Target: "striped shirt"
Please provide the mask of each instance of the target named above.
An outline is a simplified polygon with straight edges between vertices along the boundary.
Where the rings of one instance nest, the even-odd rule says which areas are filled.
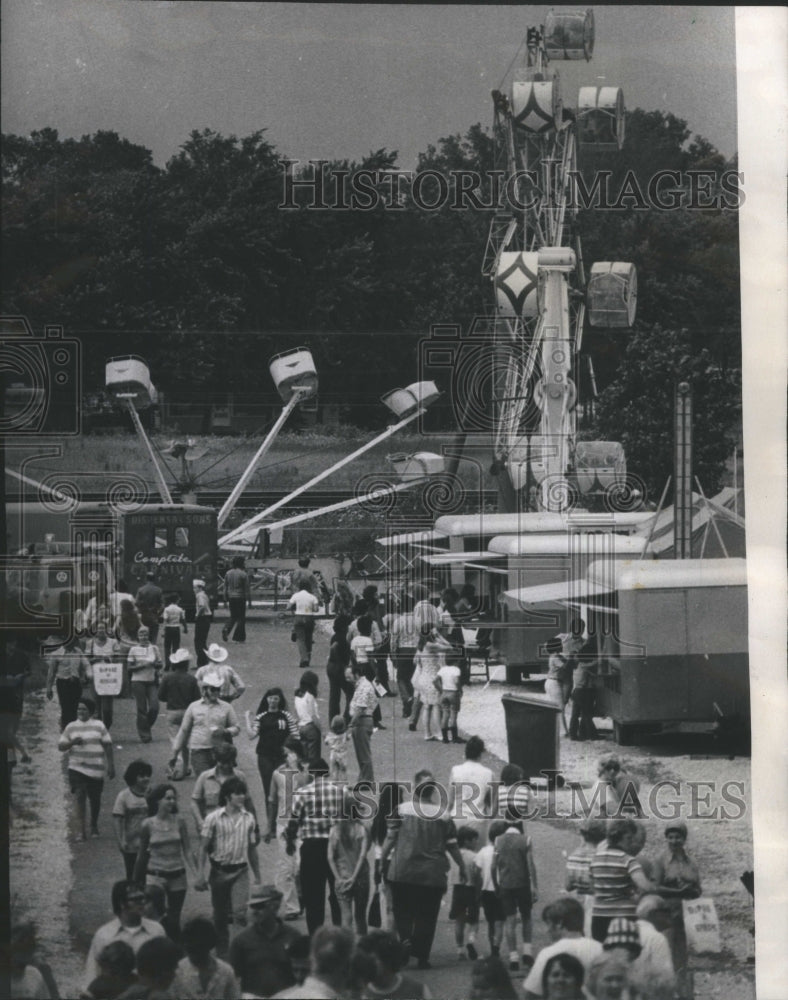
[[[138,795],[129,787],[118,793],[113,808],[113,816],[119,816],[122,821],[125,843],[124,850],[128,852],[138,852],[142,824],[148,817],[148,803],[146,797]]]
[[[591,862],[596,852],[596,848],[593,844],[584,844],[568,856],[566,864],[567,889],[585,895],[590,895],[594,893],[594,884],[590,869]]]
[[[624,917],[635,919],[637,902],[632,874],[644,873],[640,861],[618,848],[611,847],[604,841],[598,848],[590,863],[590,871],[594,888],[594,900],[593,915],[603,917]]]
[[[201,834],[203,840],[208,842],[211,860],[220,864],[241,864],[248,862],[248,849],[250,845],[254,846],[256,824],[252,815],[243,808],[235,814],[230,813],[226,806],[215,810],[207,815],[203,823]]]
[[[523,780],[510,786],[501,785],[497,790],[497,798],[498,806],[497,815],[510,821],[520,821],[529,818],[531,811],[531,803],[532,795],[530,787]]]
[[[344,787],[340,784],[335,784],[320,777],[316,777],[313,782],[295,791],[293,798],[291,821],[298,824],[303,839],[328,839],[331,827],[336,817],[342,814],[343,807]]]
[[[92,778],[103,779],[106,773],[106,760],[104,747],[112,744],[111,738],[103,722],[97,719],[89,719],[84,722],[77,720],[68,724],[61,735],[59,746],[64,749],[77,738],[81,738],[82,742],[71,747],[69,751],[68,769],[76,771]]]

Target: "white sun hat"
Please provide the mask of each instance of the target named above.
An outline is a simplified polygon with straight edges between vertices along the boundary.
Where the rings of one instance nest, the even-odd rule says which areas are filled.
[[[190,654],[187,648],[180,647],[171,654],[169,658],[171,664],[183,662],[190,659]]]
[[[216,643],[212,643],[206,651],[206,654],[211,661],[218,663],[224,662],[228,656],[228,650]]]

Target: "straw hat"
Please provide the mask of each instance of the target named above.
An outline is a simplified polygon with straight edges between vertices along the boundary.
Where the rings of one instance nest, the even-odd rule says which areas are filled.
[[[208,687],[222,689],[223,681],[219,674],[210,672],[203,676],[200,682],[203,688]]]
[[[181,663],[190,659],[190,653],[186,648],[180,647],[171,654],[169,658],[171,664]]]
[[[228,656],[228,650],[216,643],[212,643],[207,649],[206,654],[211,661],[218,663],[224,662]]]

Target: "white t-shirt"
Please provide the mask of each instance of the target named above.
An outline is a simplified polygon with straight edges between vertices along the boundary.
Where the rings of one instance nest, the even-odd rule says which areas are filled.
[[[494,844],[488,843],[477,852],[475,858],[475,863],[481,874],[481,891],[495,892],[495,885],[492,876],[492,865],[494,854]]]
[[[293,703],[299,727],[314,723],[319,725],[319,713],[318,704],[315,698],[311,693],[307,691],[301,696],[295,696]]]
[[[592,938],[581,937],[577,938],[564,938],[540,950],[535,959],[534,964],[524,982],[524,991],[543,997],[542,980],[545,967],[550,958],[558,954],[567,953],[577,958],[583,965],[587,973],[592,961],[603,952],[603,945]]]
[[[288,607],[294,610],[296,615],[309,615],[316,614],[319,608],[319,603],[316,597],[310,592],[306,590],[301,590],[292,595],[288,603]]]
[[[357,635],[350,641],[351,651],[355,658],[356,663],[360,664],[369,662],[369,654],[374,648],[374,643],[372,638],[368,636]]]
[[[443,693],[456,692],[459,690],[460,684],[461,671],[459,667],[455,665],[444,665],[438,670],[437,675],[441,681]]]
[[[477,761],[467,760],[463,763],[455,766],[450,771],[449,782],[450,786],[461,786],[454,788],[458,803],[462,798],[462,807],[452,813],[455,818],[455,822],[461,823],[465,820],[477,820],[481,818],[479,814],[487,815],[489,810],[484,801],[490,785],[494,779],[493,771]]]

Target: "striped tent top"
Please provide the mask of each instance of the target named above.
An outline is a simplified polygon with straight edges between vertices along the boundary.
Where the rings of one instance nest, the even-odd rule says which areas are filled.
[[[61,743],[72,742],[75,737],[82,737],[82,743],[71,747],[69,752],[68,769],[82,773],[89,777],[103,779],[106,772],[106,762],[104,747],[112,743],[111,737],[104,724],[100,720],[91,718],[83,722],[78,720],[69,723],[65,728],[61,737]]]

